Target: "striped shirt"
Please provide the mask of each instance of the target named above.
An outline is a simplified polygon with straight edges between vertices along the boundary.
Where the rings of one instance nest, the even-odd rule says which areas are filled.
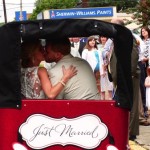
[[[149,57],[150,45],[150,38],[148,38],[148,39],[144,41],[145,45],[144,55],[147,59]]]

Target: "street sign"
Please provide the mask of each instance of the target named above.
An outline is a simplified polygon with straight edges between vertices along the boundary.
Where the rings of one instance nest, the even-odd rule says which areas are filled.
[[[22,16],[20,12],[21,11],[16,11],[15,14],[15,20],[18,21],[27,20],[27,15],[26,11],[22,11]]]

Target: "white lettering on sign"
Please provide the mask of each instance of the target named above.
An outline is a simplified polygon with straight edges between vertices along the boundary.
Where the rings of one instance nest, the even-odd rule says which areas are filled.
[[[56,13],[57,18],[59,16],[74,16],[76,14],[73,12],[56,12]]]
[[[96,14],[95,11],[83,11],[85,12],[81,11],[77,11],[76,15],[80,15],[78,16],[83,15],[95,15]]]
[[[104,15],[111,14],[111,11],[109,10],[104,11],[106,10],[103,11],[99,10],[98,9],[97,14],[101,14]]]
[[[68,145],[74,145],[87,149],[91,149],[95,148],[100,145],[101,141],[105,139],[106,138],[108,134],[108,130],[107,126],[103,123],[101,121],[99,117],[95,115],[91,114],[87,114],[76,118],[70,119],[64,118],[64,117],[60,119],[52,118],[45,115],[39,114],[35,114],[29,117],[28,117],[27,121],[20,126],[19,131],[23,138],[26,142],[28,146],[34,149],[40,149],[48,147],[53,145],[57,145],[59,144],[63,146]]]

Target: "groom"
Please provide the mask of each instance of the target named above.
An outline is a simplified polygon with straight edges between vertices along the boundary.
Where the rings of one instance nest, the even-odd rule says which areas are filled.
[[[90,99],[95,100],[100,100],[100,96],[99,92],[97,88],[95,77],[92,70],[90,66],[86,61],[82,59],[77,57],[73,57],[70,53],[71,46],[70,42],[68,38],[63,38],[65,39],[60,39],[54,40],[56,39],[48,40],[46,42],[45,52],[43,53],[46,61],[47,62],[51,63],[52,62],[56,62],[56,65],[49,70],[50,78],[51,81],[54,86],[61,78],[62,76],[62,65],[64,65],[66,67],[70,66],[72,64],[77,68],[78,72],[76,76],[75,76],[71,79],[68,82],[65,86],[62,92],[58,95],[57,99],[82,99],[86,100]]]

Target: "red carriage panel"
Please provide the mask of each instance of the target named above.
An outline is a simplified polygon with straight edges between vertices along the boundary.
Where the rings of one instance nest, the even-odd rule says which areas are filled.
[[[0,133],[1,133],[0,140],[0,146],[1,150],[11,150],[13,143],[18,142],[25,146],[29,150],[35,149],[52,150],[80,150],[87,149],[102,150],[106,150],[110,148],[106,147],[110,144],[114,145],[117,149],[122,150],[126,150],[128,142],[128,110],[116,107],[115,105],[115,101],[100,101],[92,100],[94,101],[76,100],[22,100],[22,107],[20,110],[14,109],[0,109],[0,116],[1,120]]]

